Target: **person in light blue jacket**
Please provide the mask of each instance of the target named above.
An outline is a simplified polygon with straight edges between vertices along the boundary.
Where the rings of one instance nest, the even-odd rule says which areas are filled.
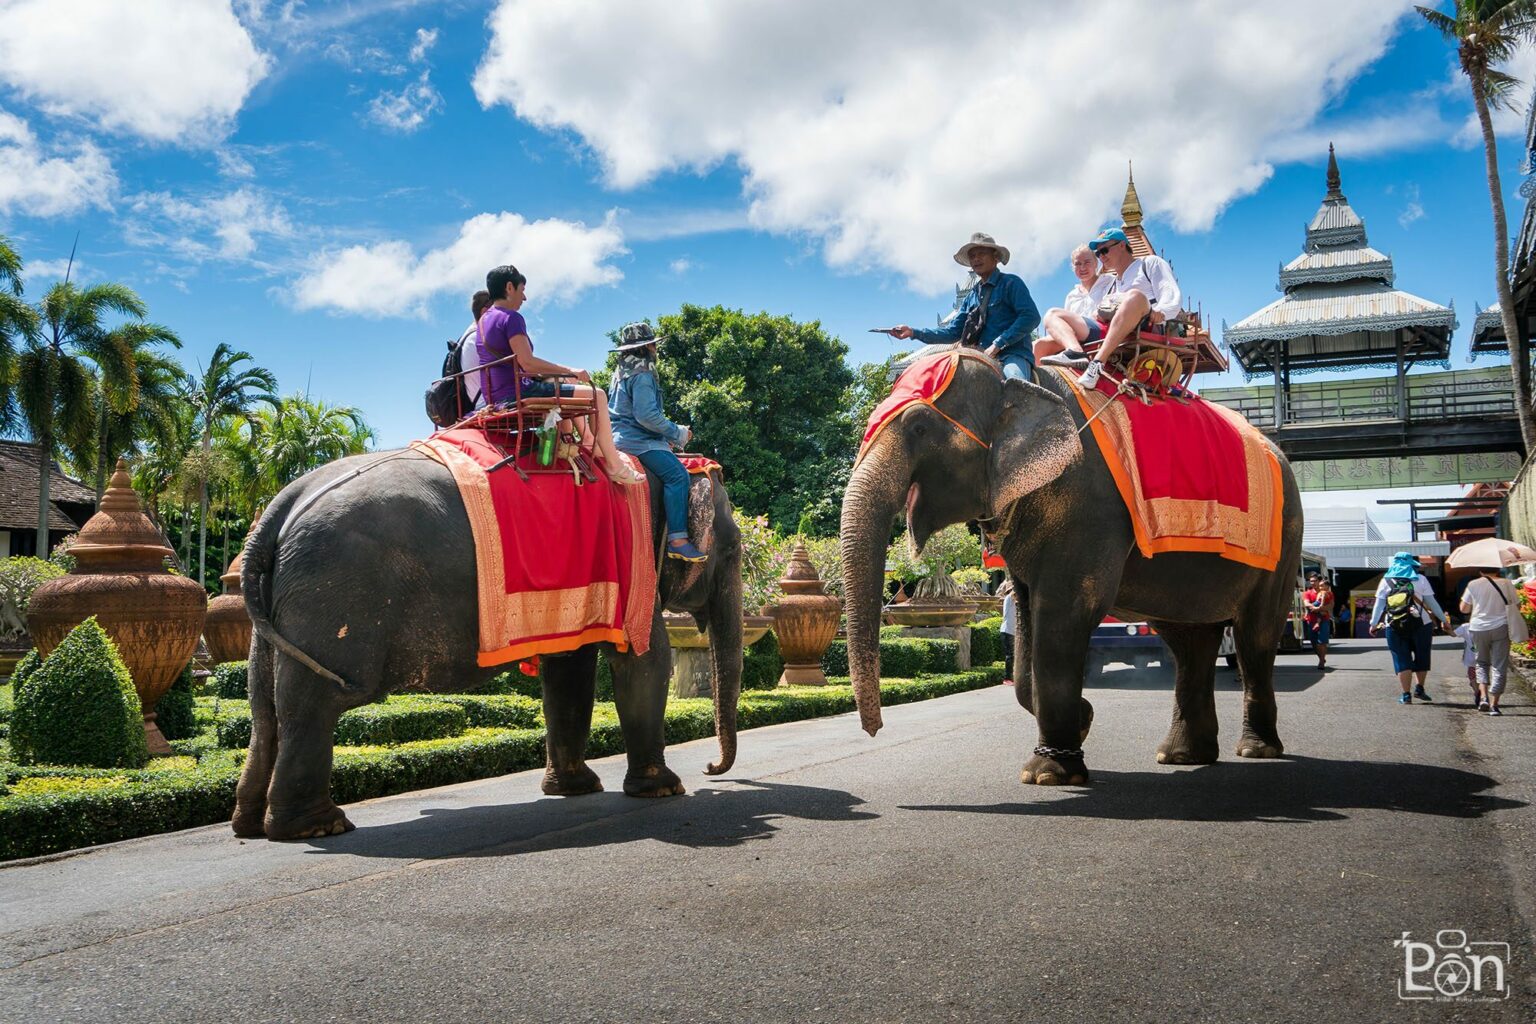
[[[662,392],[656,372],[656,361],[661,340],[646,322],[624,325],[616,347],[621,356],[609,391],[609,413],[615,444],[619,451],[637,457],[646,470],[661,481],[667,525],[666,556],[688,562],[703,562],[708,557],[690,542],[687,530],[689,474],[673,449],[681,450],[691,438],[691,428],[670,421],[662,411]]]

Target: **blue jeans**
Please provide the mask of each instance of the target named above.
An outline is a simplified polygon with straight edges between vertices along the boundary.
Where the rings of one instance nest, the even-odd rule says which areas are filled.
[[[637,457],[647,471],[655,475],[662,483],[664,508],[667,522],[667,540],[688,538],[687,519],[689,488],[689,474],[679,458],[669,450],[652,450],[640,453]]]
[[[999,353],[996,357],[1001,365],[1004,379],[1018,379],[1028,382],[1033,382],[1033,373],[1034,359],[1032,352],[1028,350],[1010,349]]]

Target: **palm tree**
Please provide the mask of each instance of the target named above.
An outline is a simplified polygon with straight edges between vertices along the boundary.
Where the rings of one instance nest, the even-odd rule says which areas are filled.
[[[37,325],[36,311],[21,298],[23,292],[22,271],[24,261],[4,236],[0,236],[0,389],[0,429],[9,429],[15,425],[16,413],[11,385],[17,341],[30,341],[36,337]]]
[[[128,287],[110,282],[83,288],[67,280],[51,286],[38,306],[39,327],[16,361],[16,398],[22,418],[39,449],[39,505],[37,551],[46,555],[52,460],[61,444],[76,452],[93,450],[98,390],[109,408],[118,413],[129,412],[138,401],[138,381],[133,370],[137,352],[153,341],[173,341],[175,336],[164,327],[143,322],[147,311],[141,299]],[[129,319],[128,323],[108,329],[105,320],[113,313]]]
[[[191,397],[201,428],[201,449],[204,468],[199,485],[199,543],[198,580],[204,580],[206,573],[206,523],[208,508],[208,464],[211,460],[213,436],[219,423],[229,417],[247,416],[258,399],[274,399],[277,384],[275,376],[268,370],[252,365],[253,357],[247,352],[236,350],[221,342],[216,348],[208,366],[194,382]]]
[[[1522,44],[1536,40],[1536,0],[1453,0],[1453,14],[1418,5],[1419,14],[1457,48],[1458,63],[1469,82],[1484,144],[1488,185],[1492,204],[1495,236],[1496,285],[1503,329],[1509,345],[1514,396],[1525,452],[1536,452],[1536,413],[1532,409],[1529,385],[1529,343],[1518,329],[1509,274],[1509,236],[1490,110],[1512,105],[1518,80],[1497,68],[1514,55]]]
[[[71,454],[82,475],[88,467],[92,473],[98,508],[104,492],[110,469],[119,457],[138,451],[141,446],[159,445],[173,442],[177,428],[176,410],[185,403],[184,370],[175,359],[148,347],[149,335],[140,335],[129,339],[135,349],[133,373],[137,396],[130,409],[118,411],[98,383],[95,399],[96,428],[90,448],[84,451],[73,450]],[[166,336],[153,339],[179,347],[180,341],[166,331]]]
[[[348,406],[334,406],[301,394],[287,396],[256,413],[253,429],[254,446],[267,474],[272,493],[306,473],[336,459],[366,451],[375,437],[358,409]]]

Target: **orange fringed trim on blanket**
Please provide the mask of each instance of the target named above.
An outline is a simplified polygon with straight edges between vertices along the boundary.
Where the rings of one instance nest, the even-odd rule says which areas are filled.
[[[1164,552],[1205,552],[1271,572],[1277,567],[1281,549],[1283,486],[1280,464],[1262,436],[1239,413],[1191,395],[1187,405],[1165,397],[1148,405],[1127,397],[1114,398],[1115,385],[1102,378],[1097,388],[1084,392],[1073,373],[1057,369],[1076,397],[1131,517],[1138,549],[1145,558]]]

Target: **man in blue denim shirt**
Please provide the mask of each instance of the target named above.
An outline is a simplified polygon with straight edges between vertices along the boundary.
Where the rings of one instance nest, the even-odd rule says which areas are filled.
[[[950,343],[961,341],[977,345],[1000,361],[1004,376],[1031,381],[1033,374],[1032,330],[1041,322],[1040,314],[1026,286],[1020,277],[1000,271],[997,266],[1008,263],[1011,254],[1007,248],[996,243],[992,236],[977,232],[955,253],[954,260],[977,275],[977,283],[965,297],[956,315],[944,326],[930,330],[900,325],[891,331],[892,336],[899,339],[913,338],[926,343]],[[987,299],[985,309],[980,308],[983,296]]]
[[[703,562],[708,557],[689,541],[687,526],[689,474],[672,448],[682,449],[691,438],[691,428],[671,422],[663,413],[661,390],[654,367],[661,339],[655,336],[649,324],[641,322],[623,326],[617,346],[620,358],[610,390],[609,413],[615,445],[622,452],[637,457],[647,471],[657,477],[662,485],[667,527],[666,556],[688,562]]]

